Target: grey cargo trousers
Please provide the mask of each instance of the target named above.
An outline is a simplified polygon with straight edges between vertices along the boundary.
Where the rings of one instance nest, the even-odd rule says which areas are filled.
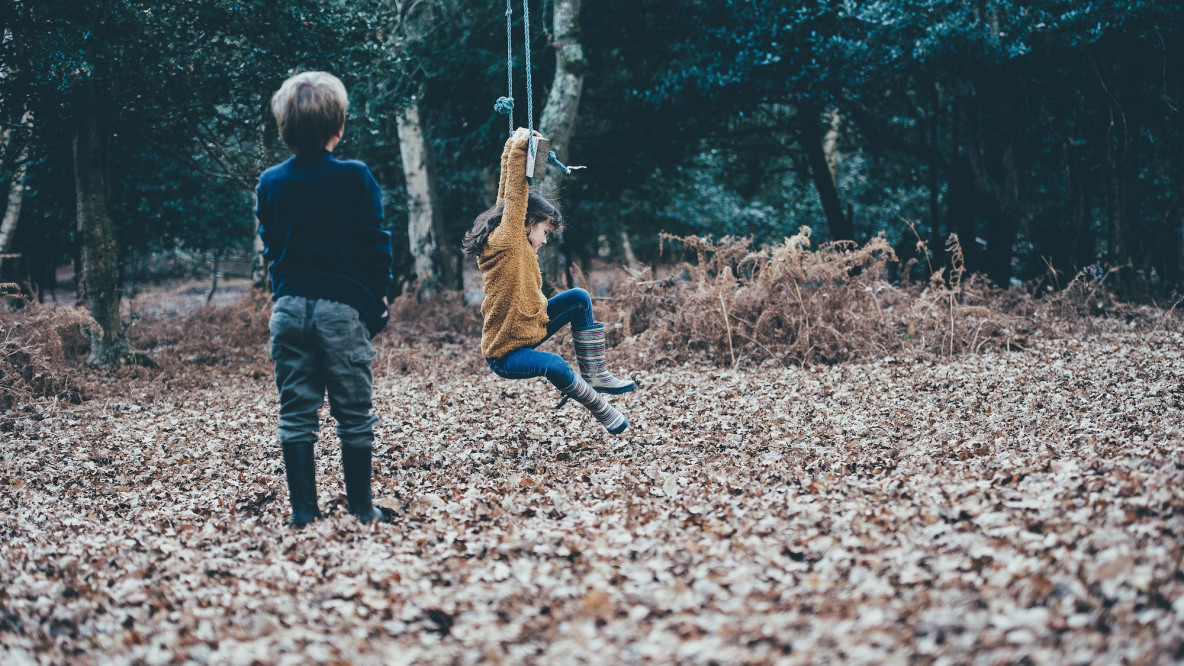
[[[283,443],[316,443],[319,431],[318,412],[327,392],[331,414],[337,423],[337,433],[343,447],[372,447],[373,427],[380,420],[372,411],[372,377],[371,364],[376,354],[367,329],[357,311],[351,306],[327,300],[313,300],[295,296],[283,296],[274,303],[269,325],[271,336],[270,353],[275,365],[275,375],[280,401],[278,436]]]

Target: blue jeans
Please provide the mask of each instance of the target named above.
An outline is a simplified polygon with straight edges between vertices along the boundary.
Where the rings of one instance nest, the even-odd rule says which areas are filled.
[[[295,296],[283,296],[275,302],[269,324],[271,335],[271,356],[275,364],[275,375],[280,401],[278,436],[283,443],[316,443],[319,432],[318,412],[327,391],[331,414],[337,422],[337,433],[343,446],[371,448],[373,440],[373,426],[380,420],[372,412],[372,382],[371,363],[376,353],[370,341],[370,335],[358,312],[349,305],[325,300],[312,300]]]
[[[561,391],[574,383],[576,375],[565,360],[557,354],[537,351],[532,347],[516,349],[500,359],[486,359],[488,365],[499,376],[509,379],[520,379],[543,376]],[[591,300],[587,291],[577,288],[565,291],[548,300],[547,312],[549,319],[546,336],[539,344],[543,343],[569,322],[575,330],[590,328],[594,325]]]

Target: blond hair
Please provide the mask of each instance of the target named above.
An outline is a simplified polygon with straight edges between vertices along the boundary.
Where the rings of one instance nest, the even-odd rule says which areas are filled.
[[[271,106],[283,141],[297,155],[314,154],[325,149],[326,143],[343,128],[349,104],[347,93],[343,83],[334,75],[320,71],[309,71],[294,75],[285,81],[272,97]]]

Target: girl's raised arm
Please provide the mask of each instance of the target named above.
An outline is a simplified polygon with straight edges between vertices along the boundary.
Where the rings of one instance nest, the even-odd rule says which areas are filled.
[[[495,204],[501,204],[505,197],[505,188],[507,173],[507,167],[511,153],[513,152],[513,146],[515,138],[508,139],[504,147],[500,162],[499,181],[497,196]]]
[[[516,240],[529,244],[525,234],[525,227],[529,189],[529,182],[526,177],[525,172],[528,138],[515,136],[506,141],[501,161],[501,170],[498,195],[498,203],[505,202],[501,223],[490,232],[488,240],[489,244],[504,246]]]

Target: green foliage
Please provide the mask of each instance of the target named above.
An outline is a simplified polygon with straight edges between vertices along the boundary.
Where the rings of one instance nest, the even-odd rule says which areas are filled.
[[[699,134],[701,151],[725,148],[735,157],[714,170],[736,192],[756,201],[762,167],[775,174],[778,161],[809,173],[795,157],[809,148],[777,122],[818,106],[837,111],[841,120],[833,148],[835,177],[861,238],[884,229],[905,242],[913,236],[902,220],[909,219],[939,249],[944,235],[955,231],[968,240],[966,263],[1005,284],[1013,276],[1032,278],[1052,266],[1068,275],[1095,261],[1129,262],[1166,288],[1179,282],[1180,254],[1180,114],[1184,76],[1174,56],[1184,44],[1183,20],[1176,8],[1150,2],[1046,3],[1038,8],[1005,1],[963,3],[916,0],[822,3],[729,0],[692,4],[682,11],[692,17],[688,32],[665,48],[674,65],[654,75],[645,95],[659,105],[714,118],[721,131]],[[755,160],[745,159],[750,134],[760,134],[771,154]],[[784,203],[787,223],[817,225]],[[728,173],[733,164],[754,164],[739,175]]]
[[[144,251],[183,245],[192,249],[224,251],[249,245],[253,232],[249,193],[263,168],[288,156],[276,136],[268,105],[271,94],[291,72],[321,68],[338,73],[348,85],[361,81],[393,46],[383,34],[387,3],[302,0],[284,3],[207,0],[186,3],[115,0],[92,2],[62,0],[54,3],[18,2],[9,40],[3,44],[7,75],[0,78],[0,111],[10,124],[27,110],[34,111],[38,167],[58,179],[70,177],[70,152],[53,149],[72,142],[72,114],[81,105],[96,105],[107,138],[108,209],[116,223],[122,249]],[[34,191],[29,214],[52,217],[69,213]],[[364,104],[354,109],[363,128],[374,125]],[[35,168],[33,182],[46,180]],[[93,99],[83,98],[84,90],[93,91]]]
[[[757,242],[774,241],[807,224],[825,234],[837,211],[825,210],[805,128],[821,131],[843,212],[860,240],[884,231],[897,248],[924,238],[937,256],[951,232],[963,238],[968,268],[988,272],[997,282],[1038,277],[1051,265],[1067,276],[1095,262],[1130,263],[1164,291],[1181,282],[1184,151],[1184,17],[1173,4],[1139,0],[1056,1],[1031,5],[1002,0],[963,3],[946,0],[582,0],[581,39],[589,65],[568,161],[590,167],[563,180],[560,204],[569,223],[564,242],[576,257],[591,257],[627,232],[643,261],[657,259],[657,233],[753,236]],[[367,160],[388,193],[388,227],[401,232],[407,212],[394,116],[411,98],[417,99],[438,168],[440,196],[452,247],[491,198],[505,122],[490,109],[506,87],[504,9],[477,0],[439,0],[411,3],[370,0],[197,0],[183,3],[140,0],[18,0],[1,21],[0,121],[12,127],[28,109],[36,119],[26,216],[67,236],[72,226],[68,186],[72,113],[86,89],[94,90],[108,138],[109,204],[125,247],[141,250],[179,246],[209,250],[243,246],[252,238],[249,193],[260,170],[287,156],[268,113],[268,98],[284,78],[298,69],[325,69],[342,76],[353,102],[340,155]],[[531,7],[534,114],[539,117],[554,67],[547,2]],[[516,124],[526,123],[520,8],[514,5]]]

